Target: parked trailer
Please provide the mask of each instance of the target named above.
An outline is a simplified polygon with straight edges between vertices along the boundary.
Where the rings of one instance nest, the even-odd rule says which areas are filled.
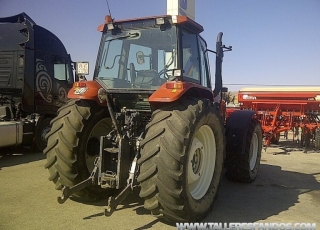
[[[35,140],[38,149],[42,151],[46,145],[45,135],[50,129],[50,122],[56,115],[58,108],[66,102],[67,98],[67,93],[73,83],[72,61],[63,44],[53,33],[38,25],[25,13],[22,13],[11,17],[0,18],[0,137],[0,147],[14,146],[19,145],[33,145]]]
[[[310,145],[310,141],[314,141],[316,148],[319,148],[320,140],[319,134],[320,126],[320,86],[315,87],[299,87],[247,88],[241,89],[238,94],[238,100],[241,110],[252,110],[256,111],[256,115],[262,126],[264,133],[264,145],[268,146],[272,143],[278,143],[281,132],[287,133],[289,131],[294,131],[293,139],[300,136],[301,143],[305,148],[305,152]]]

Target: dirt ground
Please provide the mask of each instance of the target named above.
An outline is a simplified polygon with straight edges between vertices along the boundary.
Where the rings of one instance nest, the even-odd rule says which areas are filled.
[[[143,208],[142,201],[136,192],[126,199],[123,202],[111,217],[104,217],[105,200],[93,203],[83,203],[69,200],[63,205],[58,204],[57,199],[61,192],[54,190],[54,184],[48,180],[49,173],[44,169],[45,159],[44,154],[36,152],[18,151],[12,152],[7,149],[0,149],[0,226],[0,230],[27,229],[139,229],[177,229],[175,225],[169,225],[152,216]],[[213,209],[202,222],[229,223],[233,222],[260,223],[317,223],[318,229],[320,225],[320,153],[314,150],[304,153],[298,146],[290,141],[280,139],[280,145],[268,147],[262,154],[261,164],[258,177],[253,183],[247,184],[232,182],[223,178],[218,198],[215,203]]]

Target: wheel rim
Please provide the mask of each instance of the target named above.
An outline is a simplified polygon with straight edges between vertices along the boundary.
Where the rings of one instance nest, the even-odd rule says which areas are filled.
[[[254,132],[251,142],[250,150],[251,148],[250,157],[250,170],[253,170],[255,168],[256,162],[258,155],[258,150],[259,146],[258,146],[259,144],[258,135],[255,133]]]
[[[44,143],[47,143],[46,137],[47,133],[49,133],[51,129],[51,127],[52,126],[49,125],[45,126],[42,130],[40,137],[41,137],[41,141]]]
[[[191,146],[189,153],[188,163],[187,170],[187,182],[189,191],[192,197],[197,200],[201,199],[206,193],[211,183],[213,175],[215,169],[216,153],[216,144],[215,137],[212,130],[208,125],[204,125],[197,131],[193,140]]]
[[[106,118],[101,120],[95,125],[91,131],[87,142],[85,156],[86,160],[86,164],[89,172],[93,171],[94,166],[94,162],[96,158],[99,154],[100,148],[100,137],[104,135],[107,135],[112,129],[111,120],[110,118]]]

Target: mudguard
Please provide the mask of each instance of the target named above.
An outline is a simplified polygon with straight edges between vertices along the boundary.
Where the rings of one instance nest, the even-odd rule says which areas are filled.
[[[226,121],[226,154],[244,154],[245,150],[246,142],[246,137],[249,129],[250,123],[253,118],[255,114],[255,112],[251,110],[236,110],[230,115]]]
[[[101,104],[98,97],[98,92],[100,88],[102,88],[100,84],[96,81],[79,81],[81,82],[76,82],[74,83],[72,88],[69,90],[68,95],[68,99],[80,99],[93,100],[97,102],[99,104]]]
[[[171,102],[176,101],[182,97],[184,95],[192,95],[193,97],[202,98],[206,98],[212,101],[213,99],[213,93],[210,88],[205,87],[195,83],[189,82],[171,81],[165,83],[149,97],[149,102]]]

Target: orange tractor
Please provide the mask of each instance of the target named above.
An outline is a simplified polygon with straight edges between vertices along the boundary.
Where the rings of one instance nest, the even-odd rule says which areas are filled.
[[[57,199],[62,204],[70,195],[88,200],[109,197],[105,213],[108,217],[126,196],[135,188],[140,188],[139,196],[144,199],[144,207],[156,215],[172,221],[192,221],[201,219],[210,211],[217,194],[221,177],[224,172],[228,178],[251,183],[256,177],[260,163],[262,143],[262,130],[252,111],[234,111],[225,123],[223,104],[219,98],[226,89],[222,87],[222,79],[221,72],[223,53],[232,49],[222,44],[222,32],[217,36],[216,51],[209,50],[205,41],[200,35],[204,28],[186,16],[167,16],[161,16],[119,21],[113,21],[109,15],[99,29],[102,34],[93,81],[77,81],[68,93],[69,103],[59,110],[58,116],[52,121],[52,128],[47,136],[48,144],[44,152],[47,157],[46,167],[50,174],[49,179],[55,183],[56,189],[62,189],[62,196]],[[208,55],[209,51],[216,54],[216,71],[213,88],[211,81]]]

